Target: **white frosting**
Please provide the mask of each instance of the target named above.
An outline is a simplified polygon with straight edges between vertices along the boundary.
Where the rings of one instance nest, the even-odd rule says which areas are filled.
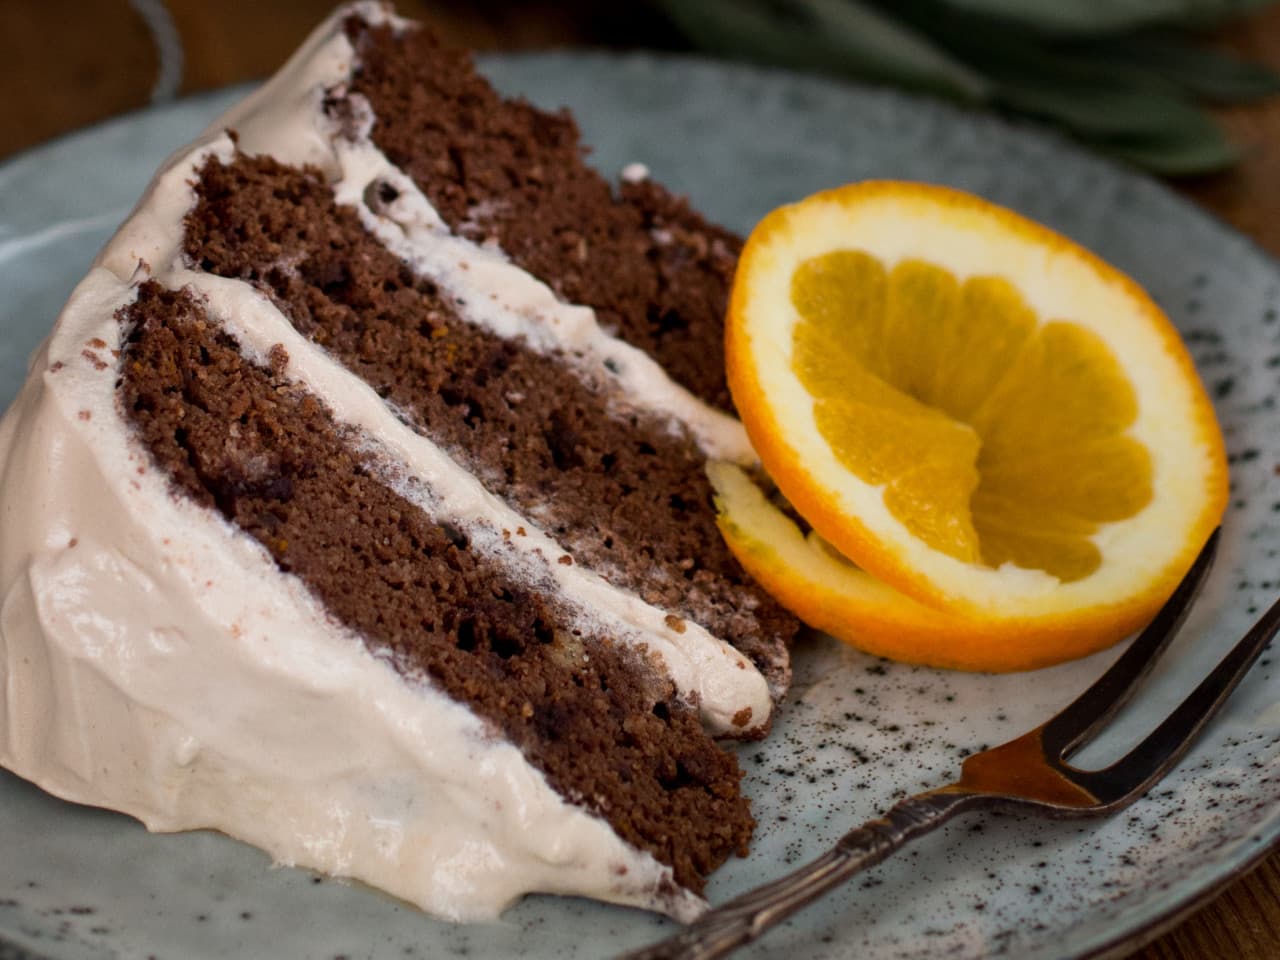
[[[395,417],[368,387],[298,335],[270,303],[248,285],[186,270],[177,253],[181,219],[193,201],[191,172],[210,152],[231,155],[223,124],[235,125],[245,150],[318,165],[335,178],[338,195],[387,228],[362,202],[370,171],[386,177],[385,161],[357,149],[337,149],[317,109],[324,89],[346,78],[352,57],[339,10],[274,79],[163,170],[70,301],[17,400],[0,425],[0,763],[65,798],[127,811],[157,831],[212,827],[264,847],[277,861],[362,879],[445,917],[491,917],[527,890],[575,893],[692,916],[703,904],[689,893],[671,894],[670,870],[620,841],[603,821],[562,800],[512,746],[425,682],[409,681],[328,617],[297,579],[280,574],[266,551],[211,512],[173,495],[115,409],[116,308],[129,301],[139,270],[172,288],[192,286],[253,359],[284,343],[289,376],[323,397],[337,419],[360,430],[387,460],[396,488],[436,516],[464,522],[472,543],[529,576],[552,577],[583,625],[644,646],[702,710],[712,730],[729,730],[734,713],[749,705],[755,724],[766,720],[771,706],[764,678],[738,653],[691,623],[672,630],[663,613],[576,566],[555,563],[564,551]],[[625,389],[648,383],[654,373],[613,343],[577,308],[551,303],[501,257],[444,243],[420,204],[402,235],[425,270],[460,256],[493,263],[497,315],[522,318],[516,331],[533,341],[545,325],[573,328],[584,357],[622,357]],[[659,409],[699,423],[704,444],[731,431],[687,406],[675,387]],[[358,5],[370,21],[388,17],[377,5]]]
[[[5,667],[0,693],[0,763],[61,797],[129,812],[157,831],[215,828],[263,847],[280,863],[304,865],[376,885],[442,916],[461,919],[491,917],[527,890],[579,893],[690,915],[701,906],[692,895],[669,901],[658,893],[670,871],[620,842],[604,822],[562,801],[520,755],[466,710],[422,683],[410,683],[330,620],[297,579],[281,576],[266,551],[200,507],[168,494],[166,482],[112,412],[116,371],[109,362],[120,331],[111,314],[131,293],[116,274],[97,267],[80,286],[11,413],[0,424],[4,545],[0,553],[0,661]],[[107,345],[87,357],[82,353],[95,337]]]
[[[704,724],[714,733],[741,732],[732,719],[746,706],[755,726],[769,717],[771,700],[765,679],[740,652],[691,621],[668,621],[668,611],[651,606],[579,565],[557,563],[566,552],[531,521],[488,492],[479,480],[395,416],[375,391],[299,333],[268,299],[248,284],[186,269],[181,261],[176,224],[194,201],[189,181],[210,152],[229,162],[233,156],[233,145],[225,135],[174,163],[153,185],[148,203],[120,235],[128,244],[112,244],[100,260],[119,277],[140,261],[152,265],[152,275],[172,289],[189,287],[202,296],[211,315],[240,342],[247,355],[263,363],[274,344],[283,345],[289,357],[286,375],[323,399],[337,420],[376,440],[379,453],[392,462],[391,476],[430,477],[429,485],[397,484],[397,491],[421,504],[429,513],[464,525],[473,548],[499,551],[531,581],[554,579],[563,598],[577,608],[580,621],[587,630],[608,633],[620,641],[645,645],[682,692],[699,705]],[[241,145],[261,143],[255,127],[240,130]]]
[[[510,261],[498,248],[480,245],[450,232],[421,190],[368,140],[353,143],[342,139],[335,143],[341,175],[336,191],[337,201],[354,206],[366,228],[390,250],[450,296],[466,319],[505,338],[521,337],[532,349],[546,353],[559,351],[565,360],[595,382],[606,380],[621,403],[665,418],[674,432],[688,429],[706,456],[750,466],[757,459],[741,421],[706,404],[670,378],[664,369],[645,352],[604,331],[591,308],[562,302],[548,286]],[[390,183],[398,193],[396,200],[374,212],[365,199],[378,182]]]

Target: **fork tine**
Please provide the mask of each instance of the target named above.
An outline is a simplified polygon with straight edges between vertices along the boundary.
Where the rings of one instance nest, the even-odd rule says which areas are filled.
[[[1140,794],[1179,761],[1199,733],[1218,711],[1280,629],[1280,601],[1277,601],[1217,666],[1160,725],[1126,755],[1110,766],[1096,771],[1073,770],[1072,776],[1105,803],[1118,804]]]
[[[1043,729],[1043,748],[1047,756],[1064,759],[1111,719],[1129,699],[1183,623],[1213,563],[1220,537],[1219,527],[1209,537],[1189,571],[1152,621],[1103,675],[1070,704],[1047,722]]]

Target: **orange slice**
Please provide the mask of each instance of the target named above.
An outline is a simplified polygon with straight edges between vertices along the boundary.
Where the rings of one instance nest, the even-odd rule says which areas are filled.
[[[769,214],[751,234],[738,266],[727,323],[727,374],[736,405],[765,469],[819,537],[903,602],[877,606],[879,620],[918,634],[908,659],[994,669],[1032,662],[1011,653],[933,651],[946,637],[925,638],[940,612],[952,627],[1034,630],[1071,656],[1121,638],[1154,612],[1176,583],[1222,515],[1228,489],[1222,434],[1190,359],[1171,323],[1135,283],[1073,242],[1027,219],[962,192],[920,184],[869,182],[825,192]],[[855,620],[871,616],[861,602],[843,612]],[[780,576],[754,571],[767,586]],[[1046,650],[1034,662],[1056,659]]]

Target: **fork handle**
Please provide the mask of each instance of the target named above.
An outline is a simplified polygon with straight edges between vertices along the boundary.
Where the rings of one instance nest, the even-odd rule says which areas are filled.
[[[848,832],[825,854],[778,880],[756,888],[708,912],[679,933],[667,939],[623,956],[620,960],[713,960],[751,941],[861,871],[879,863],[915,837],[931,831],[968,806],[976,795],[952,786],[905,798],[889,809],[883,817],[868,822]]]

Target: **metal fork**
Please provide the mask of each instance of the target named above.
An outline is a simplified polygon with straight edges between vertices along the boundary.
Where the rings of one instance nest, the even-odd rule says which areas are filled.
[[[958,782],[901,800],[884,815],[845,834],[830,851],[800,869],[711,910],[675,936],[624,956],[623,960],[711,960],[753,940],[858,873],[880,862],[909,841],[934,829],[961,812],[997,808],[1033,809],[1061,818],[1103,815],[1119,810],[1143,794],[1181,759],[1199,732],[1223,704],[1280,627],[1280,602],[1274,605],[1224,659],[1160,725],[1120,760],[1100,770],[1082,770],[1066,761],[1117,713],[1147,674],[1184,621],[1214,559],[1220,532],[1215,530],[1187,575],[1151,623],[1104,675],[1061,712],[1024,736],[966,758]]]

